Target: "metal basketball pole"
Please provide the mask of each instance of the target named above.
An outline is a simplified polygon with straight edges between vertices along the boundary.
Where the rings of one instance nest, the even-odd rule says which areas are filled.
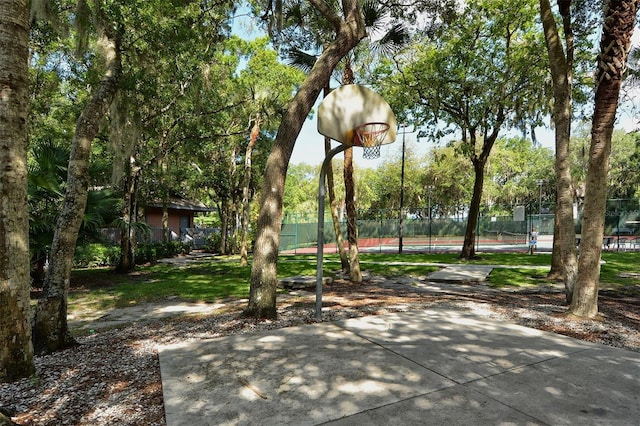
[[[406,124],[402,124],[403,129],[402,148],[401,173],[400,200],[399,227],[399,240],[398,253],[401,254],[403,253],[403,234],[404,216],[403,212],[404,204],[404,190],[405,168],[405,146]]]
[[[318,202],[318,211],[317,258],[316,287],[315,317],[318,321],[322,319],[322,314],[321,310],[322,306],[323,266],[324,236],[324,219],[326,184],[326,170],[331,161],[334,156],[350,147],[346,145],[341,145],[329,151],[322,165],[319,179]]]

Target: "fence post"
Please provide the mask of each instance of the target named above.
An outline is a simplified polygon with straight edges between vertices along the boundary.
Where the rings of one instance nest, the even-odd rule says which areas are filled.
[[[294,237],[294,254],[297,254],[297,249],[299,241],[298,238],[298,214],[297,212],[294,214],[295,218]]]
[[[379,221],[377,226],[378,242],[379,252],[382,253],[382,230],[383,218],[381,210],[379,208],[378,213]]]
[[[479,232],[480,226],[481,215],[479,212],[478,217],[478,218],[476,226],[476,246],[475,250],[476,252],[479,251],[479,240],[480,236]]]

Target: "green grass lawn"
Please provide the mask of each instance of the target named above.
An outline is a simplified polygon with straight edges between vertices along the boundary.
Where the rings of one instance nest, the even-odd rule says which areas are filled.
[[[91,269],[74,271],[72,279],[72,290],[69,296],[70,307],[80,304],[98,309],[129,306],[140,303],[163,300],[170,298],[186,301],[212,302],[228,298],[247,298],[249,293],[250,267],[241,267],[236,256],[203,263],[180,266],[161,264],[139,267],[133,274],[119,275],[107,269]],[[375,274],[388,277],[403,276],[423,276],[438,269],[438,266],[424,264],[457,264],[461,263],[518,266],[523,268],[495,268],[490,276],[489,284],[493,286],[525,286],[550,284],[545,277],[548,271],[551,258],[550,254],[483,253],[479,259],[468,262],[461,261],[456,254],[361,254],[361,268]],[[625,252],[607,252],[603,254],[604,263],[601,269],[601,288],[622,291],[636,290],[640,284],[639,253]],[[316,256],[280,256],[277,273],[281,277],[299,275],[316,275]],[[338,255],[325,256],[324,274],[329,277],[340,268]]]
[[[240,267],[237,261],[219,261],[178,267],[171,265],[161,264],[138,267],[135,273],[124,275],[119,275],[109,270],[99,269],[75,271],[72,280],[79,283],[83,281],[91,283],[107,283],[107,285],[89,285],[90,289],[69,293],[70,305],[79,300],[85,303],[95,303],[98,308],[123,307],[138,303],[158,301],[171,297],[194,302],[200,301],[209,302],[227,298],[239,298],[248,297],[249,291],[250,269],[246,267]]]

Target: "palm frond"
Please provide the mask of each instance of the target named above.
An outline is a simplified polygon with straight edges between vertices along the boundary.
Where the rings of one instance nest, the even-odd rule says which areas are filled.
[[[287,57],[287,63],[292,66],[297,68],[306,73],[309,73],[315,64],[317,57],[313,55],[307,53],[299,49],[294,48],[294,49],[289,50]]]
[[[29,194],[33,196],[37,194],[48,194],[48,196],[54,195],[62,197],[63,193],[62,187],[60,181],[54,177],[50,175],[41,175],[29,174],[27,179],[28,183],[29,190]]]
[[[127,222],[121,217],[116,219],[110,223],[110,227],[113,227],[122,230],[126,230],[130,228],[135,231],[138,231],[145,235],[150,235],[151,227],[147,223],[143,222]]]
[[[114,194],[111,190],[105,189],[97,191],[88,191],[87,204],[85,210],[88,211],[93,212],[102,216],[105,222],[109,222],[116,216],[116,212],[119,212],[121,207],[122,199]]]
[[[383,19],[388,16],[388,11],[384,9],[384,5],[383,5],[376,1],[372,0],[368,0],[363,3],[362,7],[362,11],[364,19],[365,27],[374,32],[382,31],[384,28],[386,19]]]
[[[633,87],[636,87],[640,85],[640,48],[635,47],[631,50],[628,57],[627,74],[625,82]]]
[[[396,23],[378,40],[372,43],[372,48],[375,53],[384,56],[391,56],[408,43],[409,39],[409,32],[403,23]]]
[[[286,8],[283,12],[285,22],[286,21],[303,22],[306,14],[303,8],[303,4],[298,2],[288,4]]]
[[[94,232],[99,228],[104,226],[104,219],[102,215],[95,211],[85,211],[82,220],[82,227],[85,232]]]

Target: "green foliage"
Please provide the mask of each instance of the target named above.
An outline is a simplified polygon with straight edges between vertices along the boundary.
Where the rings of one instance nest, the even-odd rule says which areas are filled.
[[[373,83],[390,103],[394,111],[402,111],[437,142],[456,131],[466,143],[459,147],[466,157],[478,155],[489,147],[475,146],[475,137],[480,145],[502,127],[521,128],[539,124],[547,106],[546,77],[545,49],[540,30],[536,27],[537,1],[514,2],[499,0],[466,1],[464,12],[454,24],[443,28],[441,37],[433,39],[419,37],[395,64],[385,63],[377,70]]]
[[[612,141],[612,145],[608,178],[608,198],[634,198],[640,196],[640,136],[637,132],[631,133],[626,133],[620,129],[613,132]]]
[[[189,137],[176,150],[164,169],[147,172],[144,186],[150,189],[145,193],[161,199],[160,187],[166,192],[181,187],[187,196],[217,205],[219,217],[217,226],[234,228],[236,218],[231,211],[241,208],[244,187],[248,185],[249,201],[255,199],[264,176],[254,170],[263,170],[270,150],[281,115],[303,77],[300,72],[279,62],[276,51],[269,46],[269,39],[263,38],[246,41],[233,37],[219,44],[214,60],[205,66],[206,75],[196,95],[198,115],[188,114],[183,116],[194,118],[180,126]],[[258,138],[249,158],[252,170],[249,182],[245,182],[245,165],[247,161],[247,147],[251,129],[256,123],[259,128]]]
[[[167,243],[169,255],[172,256],[183,254],[189,254],[193,248],[191,244],[186,242],[178,241],[174,241]]]
[[[142,264],[151,263],[156,261],[160,258],[165,257],[164,254],[166,251],[162,243],[141,243],[136,247],[135,252],[135,258],[136,264]]]
[[[456,142],[442,147],[435,148],[430,152],[429,163],[422,178],[423,186],[426,192],[423,198],[430,198],[434,216],[442,215],[449,216],[457,215],[464,210],[470,201],[473,187],[473,170],[469,165],[467,161],[456,153],[460,143]]]
[[[67,168],[67,163],[70,151],[52,140],[48,139],[32,146],[29,152],[27,181],[28,185],[29,223],[30,252],[36,256],[41,256],[52,243],[57,217],[61,207]]]
[[[283,202],[285,214],[306,211],[312,211],[317,208],[317,197],[319,181],[319,166],[304,164],[294,164],[289,166],[287,173]],[[336,194],[341,193],[337,189]],[[343,195],[344,190],[340,191]]]
[[[368,168],[354,168],[356,198],[358,210],[363,211],[369,210],[388,209],[399,205],[400,167],[400,158],[387,160],[376,170]],[[320,165],[292,164],[288,169],[283,202],[287,222],[303,222],[317,221],[317,200],[319,180]],[[423,174],[422,162],[413,155],[408,155],[407,166],[406,184],[405,189],[407,193],[405,205],[414,206],[420,206],[424,188],[420,185]],[[342,161],[334,158],[333,163],[334,186],[337,206],[343,206],[345,198],[345,192]],[[328,217],[329,211],[328,195],[325,209]]]
[[[220,232],[215,232],[208,235],[204,245],[202,248],[206,251],[212,253],[222,253],[222,236]],[[241,240],[239,232],[237,236],[231,235],[227,236],[227,252],[232,252],[234,248],[239,247]],[[255,240],[255,228],[250,228],[247,237],[247,251],[251,253],[253,241]]]
[[[512,214],[513,205],[539,202],[538,180],[543,180],[543,204],[547,205],[553,201],[555,180],[553,172],[553,153],[549,149],[534,145],[530,140],[520,138],[498,139],[490,156],[486,170],[484,204],[490,206],[489,214]],[[452,142],[443,146],[435,146],[421,158],[414,154],[414,145],[407,143],[405,159],[405,188],[404,206],[412,213],[431,205],[433,217],[444,216],[456,216],[463,213],[470,202],[473,185],[473,171],[466,159],[457,154],[461,142]],[[356,169],[356,184],[358,207],[361,212],[372,211],[373,215],[358,217],[372,219],[379,216],[380,211],[398,209],[401,180],[401,158],[399,154],[385,159],[377,169]],[[304,221],[301,213],[316,212],[317,206],[318,167],[303,164],[289,166],[286,184],[284,204],[288,217],[287,222]],[[343,202],[344,192],[341,173],[335,173],[338,206]],[[335,169],[339,169],[340,163],[336,161]]]
[[[135,250],[135,258],[136,264],[140,264],[153,263],[160,259],[164,258],[173,257],[177,255],[186,254],[190,253],[192,249],[192,244],[179,241],[171,241],[167,243],[158,242],[154,243],[142,243],[138,244]]]
[[[216,232],[207,236],[206,241],[203,247],[207,252],[216,253],[221,253],[221,248],[222,240],[221,233]]]
[[[28,194],[29,208],[30,250],[35,257],[43,256],[52,242],[58,214],[63,201],[69,149],[50,139],[33,144],[29,152],[28,165]],[[100,241],[98,229],[113,220],[118,209],[119,199],[109,190],[88,191],[87,202],[79,237],[79,242],[94,241]]]
[[[543,181],[542,194],[543,204],[549,205],[555,201],[555,188],[554,157],[553,152],[549,149],[537,146],[529,140],[522,138],[511,138],[507,139],[498,139],[487,164],[487,177],[485,184],[484,198],[485,202],[493,207],[492,212],[511,214],[512,208],[516,204],[538,203],[540,196],[538,181]]]
[[[87,268],[103,266],[114,266],[119,262],[120,256],[120,247],[118,246],[99,243],[81,244],[76,249],[74,259],[74,267],[78,267]],[[158,260],[164,258],[187,254],[191,252],[192,248],[191,244],[178,241],[173,241],[166,243],[141,243],[136,246],[136,263],[141,264],[154,263]]]
[[[88,192],[87,203],[83,217],[80,231],[79,240],[84,241],[91,240],[95,241],[100,239],[99,229],[116,220],[119,212],[122,200],[110,190],[104,189],[102,190]]]
[[[621,130],[614,130],[612,137],[612,144],[607,185],[607,198],[640,198],[640,135],[636,132],[627,133]],[[590,123],[582,122],[573,134],[571,142],[572,146],[571,153],[571,173],[574,187],[579,198],[584,197],[587,170],[591,140]]]
[[[367,193],[366,187],[369,187],[370,208],[375,210],[382,209],[397,209],[400,205],[400,195],[402,167],[402,155],[384,160],[376,172],[369,171],[368,179],[357,179],[358,194]],[[407,144],[405,150],[404,171],[404,207],[423,207],[425,190],[423,183],[425,174],[425,167],[426,159],[419,158],[414,154],[413,145]],[[357,197],[360,208],[367,208],[360,201],[360,197]]]
[[[120,246],[109,245],[98,243],[90,243],[77,246],[74,255],[74,267],[79,268],[90,268],[108,266],[114,266],[118,261],[120,257]]]
[[[194,216],[194,220],[195,224],[199,225],[206,228],[211,228],[220,227],[220,221],[218,216],[208,213],[205,215]]]
[[[126,231],[130,230],[144,236],[145,237],[150,235],[151,231],[151,227],[145,222],[134,222],[126,223],[123,219],[119,217],[112,221],[109,225],[113,228],[119,229],[121,231]]]

